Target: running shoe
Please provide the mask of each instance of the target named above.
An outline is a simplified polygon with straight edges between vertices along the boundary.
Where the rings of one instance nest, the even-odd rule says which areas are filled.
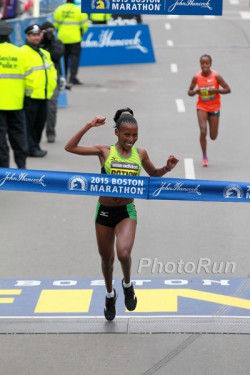
[[[203,167],[207,167],[208,165],[208,159],[207,158],[203,158],[202,165]]]
[[[106,320],[111,321],[115,318],[116,314],[116,310],[115,306],[117,298],[118,297],[115,288],[114,291],[114,297],[109,298],[107,297],[106,296],[104,311],[104,315],[106,319]]]
[[[125,288],[122,280],[122,285],[124,293],[125,299],[125,305],[127,309],[127,310],[131,311],[135,310],[135,309],[137,305],[137,297],[135,295],[134,289],[132,283],[131,286],[129,288]]]

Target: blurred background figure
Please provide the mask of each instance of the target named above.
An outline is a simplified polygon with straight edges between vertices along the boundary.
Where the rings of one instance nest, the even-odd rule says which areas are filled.
[[[56,133],[55,131],[57,116],[57,109],[58,99],[60,88],[60,77],[62,76],[61,72],[60,63],[61,59],[64,55],[65,50],[64,45],[60,40],[56,38],[55,33],[55,27],[51,22],[47,21],[40,26],[43,32],[43,37],[40,46],[44,49],[50,52],[51,58],[57,71],[57,85],[54,91],[52,98],[48,100],[47,107],[47,115],[46,130],[47,142],[51,143],[55,142]]]
[[[58,32],[58,37],[63,43],[65,47],[65,53],[64,57],[65,67],[65,71],[66,79],[69,73],[69,83],[72,85],[81,85],[82,83],[77,77],[80,59],[81,49],[81,43],[83,34],[88,30],[88,17],[87,13],[81,13],[81,9],[78,5],[74,4],[74,0],[67,0],[66,3],[57,7],[54,13],[54,25]]]
[[[33,12],[34,4],[32,0],[19,0],[19,8],[20,14],[23,14],[25,16],[32,16]]]
[[[17,17],[19,12],[19,0],[0,0],[0,19],[4,20],[5,19],[11,19]]]
[[[0,167],[9,168],[9,151],[8,140],[13,150],[15,162],[18,168],[26,168],[26,160],[27,152],[25,130],[25,124],[23,106],[25,91],[25,74],[23,58],[20,48],[10,43],[9,36],[13,29],[11,25],[4,21],[0,21],[0,57],[1,61],[0,68]]]

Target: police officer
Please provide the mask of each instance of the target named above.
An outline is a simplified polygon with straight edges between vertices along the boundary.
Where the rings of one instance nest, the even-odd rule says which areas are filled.
[[[25,97],[24,106],[27,130],[28,150],[28,155],[35,157],[44,157],[47,153],[47,151],[40,149],[40,142],[47,118],[47,102],[52,96],[57,84],[57,72],[51,59],[50,53],[47,51],[39,47],[43,34],[39,24],[34,24],[29,26],[25,29],[26,37],[26,44],[21,47],[24,58],[26,75],[25,80]]]
[[[83,83],[77,78],[77,74],[80,60],[81,46],[81,42],[83,34],[87,32],[88,26],[88,17],[87,13],[81,13],[80,7],[74,4],[74,0],[67,0],[67,2],[61,6],[57,7],[54,13],[54,25],[58,32],[58,38],[62,41],[65,46],[65,54],[64,58],[65,64],[65,74],[67,78],[68,69],[69,65],[70,67],[69,83],[75,85],[79,85]]]
[[[111,17],[111,14],[97,13],[90,13],[89,18],[91,21],[93,25],[102,25],[107,24]]]
[[[25,82],[23,57],[19,47],[13,45],[10,42],[9,36],[13,29],[11,25],[4,21],[0,21],[0,167],[9,168],[9,149],[8,140],[13,150],[15,162],[18,168],[26,168],[26,160],[27,152],[25,132],[25,125],[23,107],[25,88]]]

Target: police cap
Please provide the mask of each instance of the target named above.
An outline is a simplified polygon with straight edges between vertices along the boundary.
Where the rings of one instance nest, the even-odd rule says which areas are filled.
[[[9,36],[9,34],[13,31],[13,27],[8,23],[4,21],[0,21],[0,36]]]
[[[33,24],[29,26],[24,30],[26,34],[39,34],[41,33],[41,29],[40,25],[36,24]]]

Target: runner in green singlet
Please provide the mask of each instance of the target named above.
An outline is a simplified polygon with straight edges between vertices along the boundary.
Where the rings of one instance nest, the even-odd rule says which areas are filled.
[[[100,257],[101,255],[102,270],[105,282],[107,292],[105,301],[104,314],[106,319],[110,321],[114,319],[116,314],[116,310],[115,305],[117,297],[117,293],[112,284],[113,278],[113,269],[115,253],[114,246],[116,241],[116,248],[117,256],[120,262],[123,274],[122,286],[124,292],[126,308],[130,311],[136,310],[137,300],[131,280],[131,253],[135,237],[136,231],[137,218],[136,209],[133,202],[133,198],[122,198],[110,196],[101,196],[97,204],[95,219],[96,236]],[[101,172],[106,174],[135,176],[139,176],[142,166],[149,176],[161,177],[172,170],[179,161],[171,154],[163,167],[156,168],[151,161],[145,149],[137,148],[134,145],[138,138],[138,125],[133,115],[133,111],[129,108],[125,108],[117,111],[114,118],[115,124],[115,133],[117,140],[114,146],[100,145],[86,146],[78,144],[90,129],[105,125],[106,121],[106,117],[98,116],[89,122],[70,139],[65,147],[66,151],[80,155],[88,156],[93,155],[98,156],[102,168]]]

